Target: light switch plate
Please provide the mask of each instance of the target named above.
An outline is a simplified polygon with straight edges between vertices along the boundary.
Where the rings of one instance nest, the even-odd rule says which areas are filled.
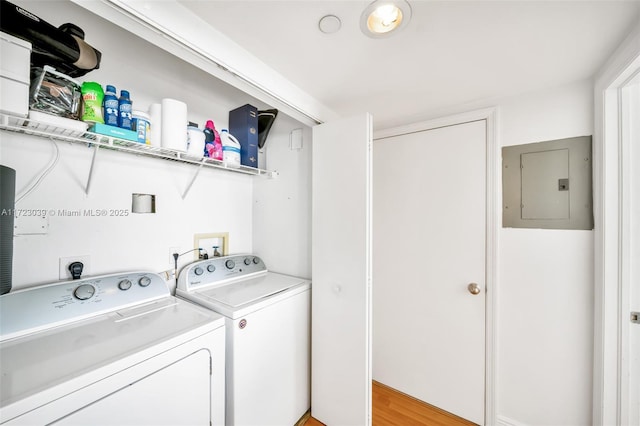
[[[303,132],[301,128],[297,129],[293,129],[290,134],[290,149],[293,150],[299,150],[303,148]]]

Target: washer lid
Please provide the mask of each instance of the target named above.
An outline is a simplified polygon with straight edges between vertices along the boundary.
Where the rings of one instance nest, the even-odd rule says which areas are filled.
[[[204,296],[210,300],[216,301],[235,308],[252,303],[306,282],[304,279],[275,273],[268,273],[264,275],[246,280],[236,281],[222,286],[201,290],[197,292]]]

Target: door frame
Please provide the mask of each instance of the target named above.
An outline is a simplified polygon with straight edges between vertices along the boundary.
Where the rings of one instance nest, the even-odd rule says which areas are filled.
[[[594,358],[593,381],[593,425],[621,424],[628,416],[626,399],[628,395],[626,374],[629,370],[628,359],[624,355],[629,318],[624,310],[629,306],[629,285],[624,256],[626,252],[625,224],[622,219],[629,214],[623,199],[624,183],[628,177],[628,173],[623,166],[624,138],[621,123],[621,107],[622,89],[634,75],[640,72],[640,23],[632,31],[607,62],[596,78],[594,88],[595,119],[594,128],[594,219],[595,236],[594,247]]]
[[[375,131],[373,136],[374,140],[462,124],[475,121],[486,120],[486,242],[485,265],[486,269],[485,284],[485,403],[485,425],[496,424],[496,395],[497,373],[495,356],[497,335],[496,311],[498,292],[498,255],[498,235],[501,206],[500,192],[497,185],[501,178],[500,156],[497,127],[498,123],[498,110],[495,106],[398,127]]]

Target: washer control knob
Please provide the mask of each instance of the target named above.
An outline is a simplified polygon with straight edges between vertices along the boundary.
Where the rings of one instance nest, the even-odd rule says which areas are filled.
[[[244,264],[247,266],[249,266],[251,263],[251,259],[249,258],[245,258],[244,260]]]
[[[201,267],[196,267],[194,270],[195,275],[199,276],[203,274],[204,271],[203,270]]]
[[[151,284],[151,280],[148,276],[144,276],[139,279],[138,284],[142,287],[146,287],[150,285]]]
[[[233,269],[235,267],[235,263],[234,261],[229,259],[225,263],[226,268],[229,269]]]
[[[258,257],[253,257],[253,260],[252,260],[254,264],[257,264],[255,265],[259,264],[260,260]]]
[[[77,299],[81,300],[85,300],[89,299],[94,295],[96,290],[95,287],[89,284],[85,284],[78,286],[74,291],[74,295]]]
[[[118,288],[121,290],[125,291],[131,288],[132,284],[130,280],[126,279],[122,279],[118,284]]]
[[[209,264],[207,267],[207,271],[212,273],[213,272],[214,272],[216,268],[215,267],[213,264]]]

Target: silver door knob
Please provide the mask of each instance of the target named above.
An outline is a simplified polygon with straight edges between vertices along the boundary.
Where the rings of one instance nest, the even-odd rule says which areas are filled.
[[[476,283],[470,283],[467,288],[470,293],[474,295],[478,295],[481,291],[481,290],[480,286]]]

